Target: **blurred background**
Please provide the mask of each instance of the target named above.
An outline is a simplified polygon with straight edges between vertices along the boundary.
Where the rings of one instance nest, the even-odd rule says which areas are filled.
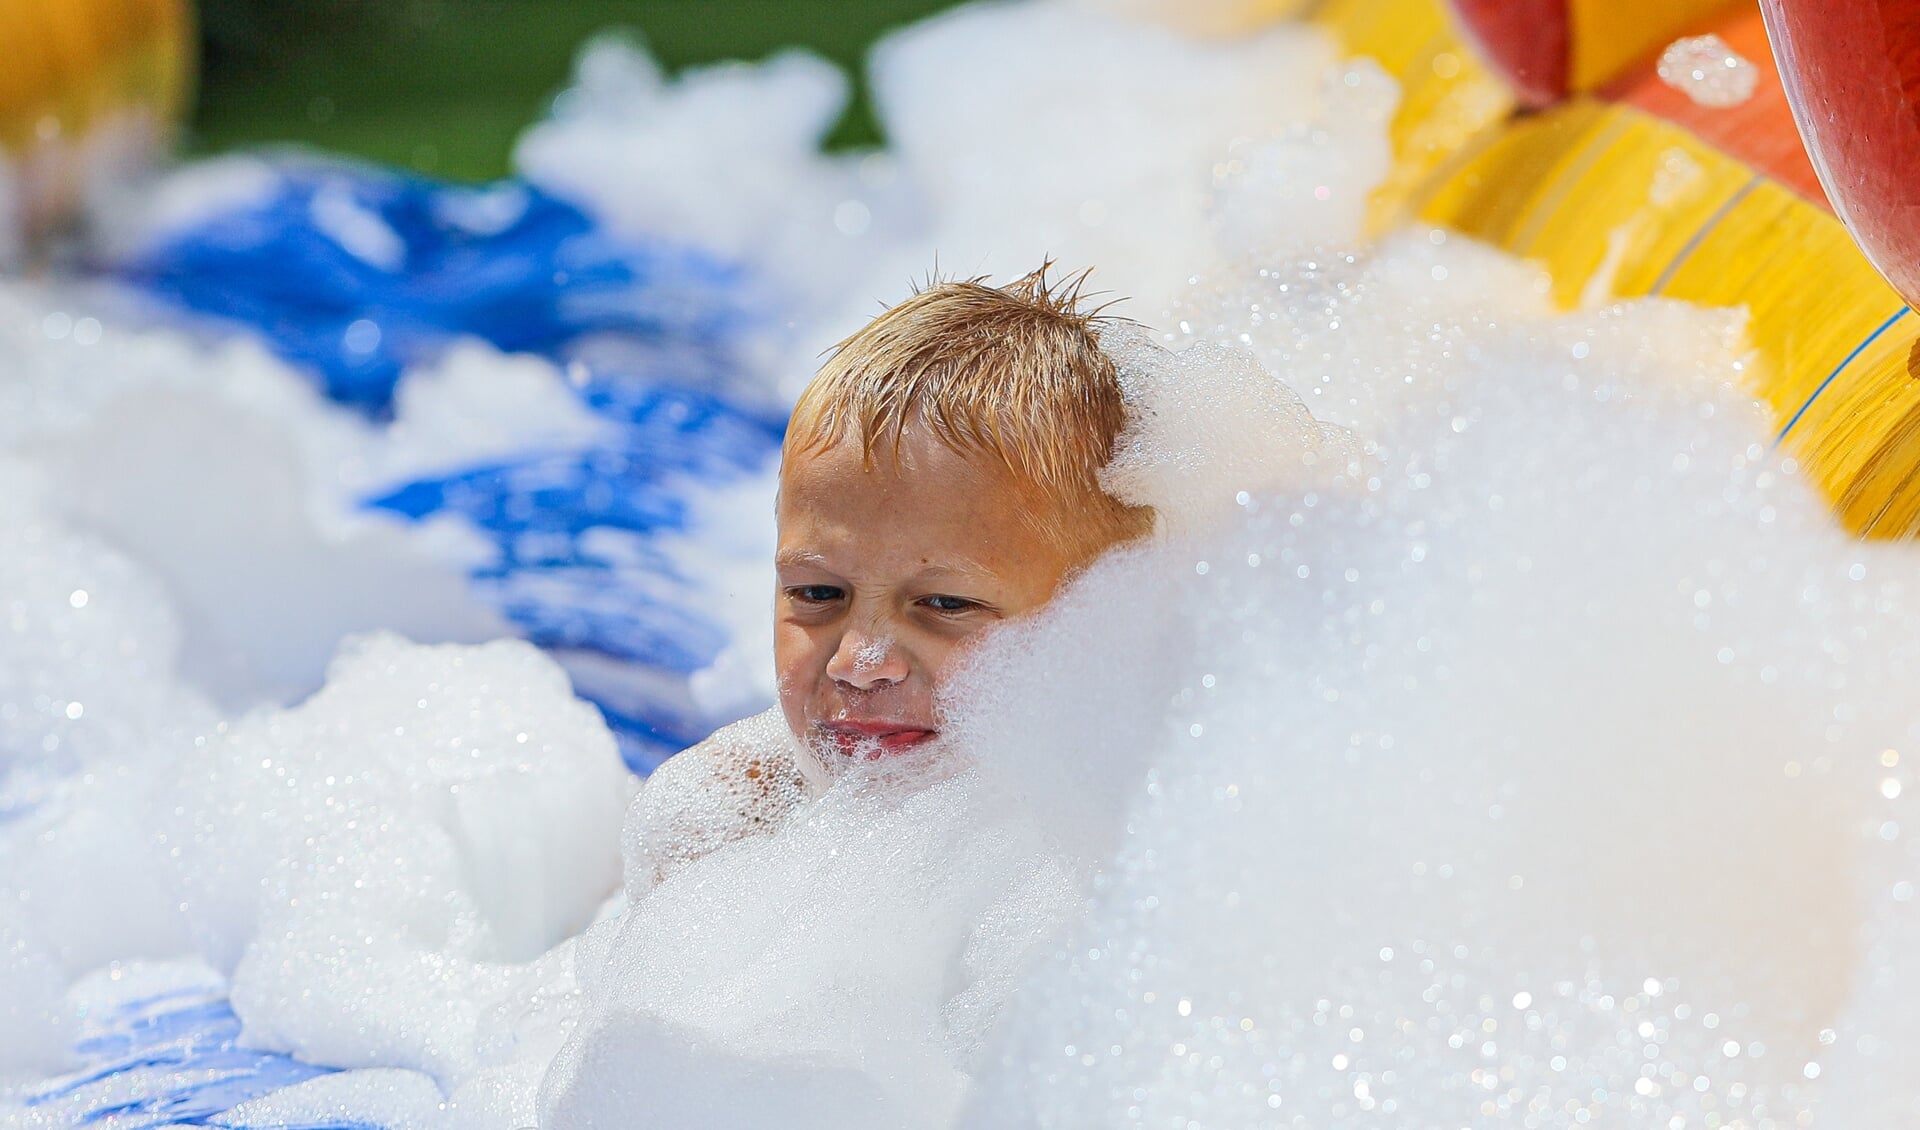
[[[881,140],[860,69],[866,48],[887,30],[956,4],[949,0],[201,0],[202,69],[187,151],[202,154],[264,143],[303,143],[461,181],[505,176],[512,142],[565,84],[574,53],[587,36],[619,28],[639,39],[670,70],[730,58],[756,59],[784,47],[805,47],[836,62],[855,80],[855,97],[828,142],[834,148],[867,146]]]

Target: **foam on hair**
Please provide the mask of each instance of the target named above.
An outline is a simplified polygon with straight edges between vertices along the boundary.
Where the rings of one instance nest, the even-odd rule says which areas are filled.
[[[957,452],[987,456],[1043,503],[1033,515],[1041,532],[1089,554],[1151,531],[1153,511],[1126,504],[1103,491],[1099,477],[1128,421],[1127,405],[1113,359],[1100,346],[1100,331],[1111,319],[1079,308],[1088,271],[1049,283],[1050,262],[1004,287],[989,286],[984,277],[931,283],[838,344],[797,403],[787,437],[786,453],[818,450],[846,440],[859,443],[869,464],[882,449],[895,458],[905,431],[920,425]]]

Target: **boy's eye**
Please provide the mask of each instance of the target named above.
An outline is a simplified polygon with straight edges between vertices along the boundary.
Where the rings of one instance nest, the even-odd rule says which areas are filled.
[[[802,603],[822,604],[835,602],[844,596],[844,590],[836,586],[826,585],[803,585],[787,587],[786,592],[789,597]]]
[[[977,606],[976,602],[958,597],[942,595],[935,595],[922,598],[920,604],[940,612],[957,612],[966,611]]]

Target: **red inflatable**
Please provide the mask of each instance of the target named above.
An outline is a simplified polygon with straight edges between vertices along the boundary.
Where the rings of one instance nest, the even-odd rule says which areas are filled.
[[[1523,103],[1535,107],[1548,105],[1566,96],[1569,90],[1568,14],[1565,0],[1453,0],[1463,28],[1489,62],[1506,77]]]
[[[1827,197],[1873,263],[1910,304],[1920,302],[1920,0],[1762,0],[1762,8],[1790,103]]]

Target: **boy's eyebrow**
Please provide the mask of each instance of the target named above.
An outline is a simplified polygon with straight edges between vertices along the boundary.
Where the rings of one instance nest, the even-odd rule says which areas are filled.
[[[823,567],[827,564],[825,557],[818,553],[791,549],[778,552],[775,557],[776,566],[802,565]]]
[[[916,571],[915,576],[921,577],[945,575],[974,580],[990,580],[998,576],[993,570],[970,559],[960,558],[946,562],[926,564]],[[805,566],[831,569],[830,564],[823,554],[803,550],[790,549],[777,552],[774,560],[776,567]]]
[[[930,564],[922,567],[916,575],[923,578],[932,575],[948,575],[971,580],[990,580],[995,578],[996,574],[986,567],[968,559],[959,559],[950,563]]]

